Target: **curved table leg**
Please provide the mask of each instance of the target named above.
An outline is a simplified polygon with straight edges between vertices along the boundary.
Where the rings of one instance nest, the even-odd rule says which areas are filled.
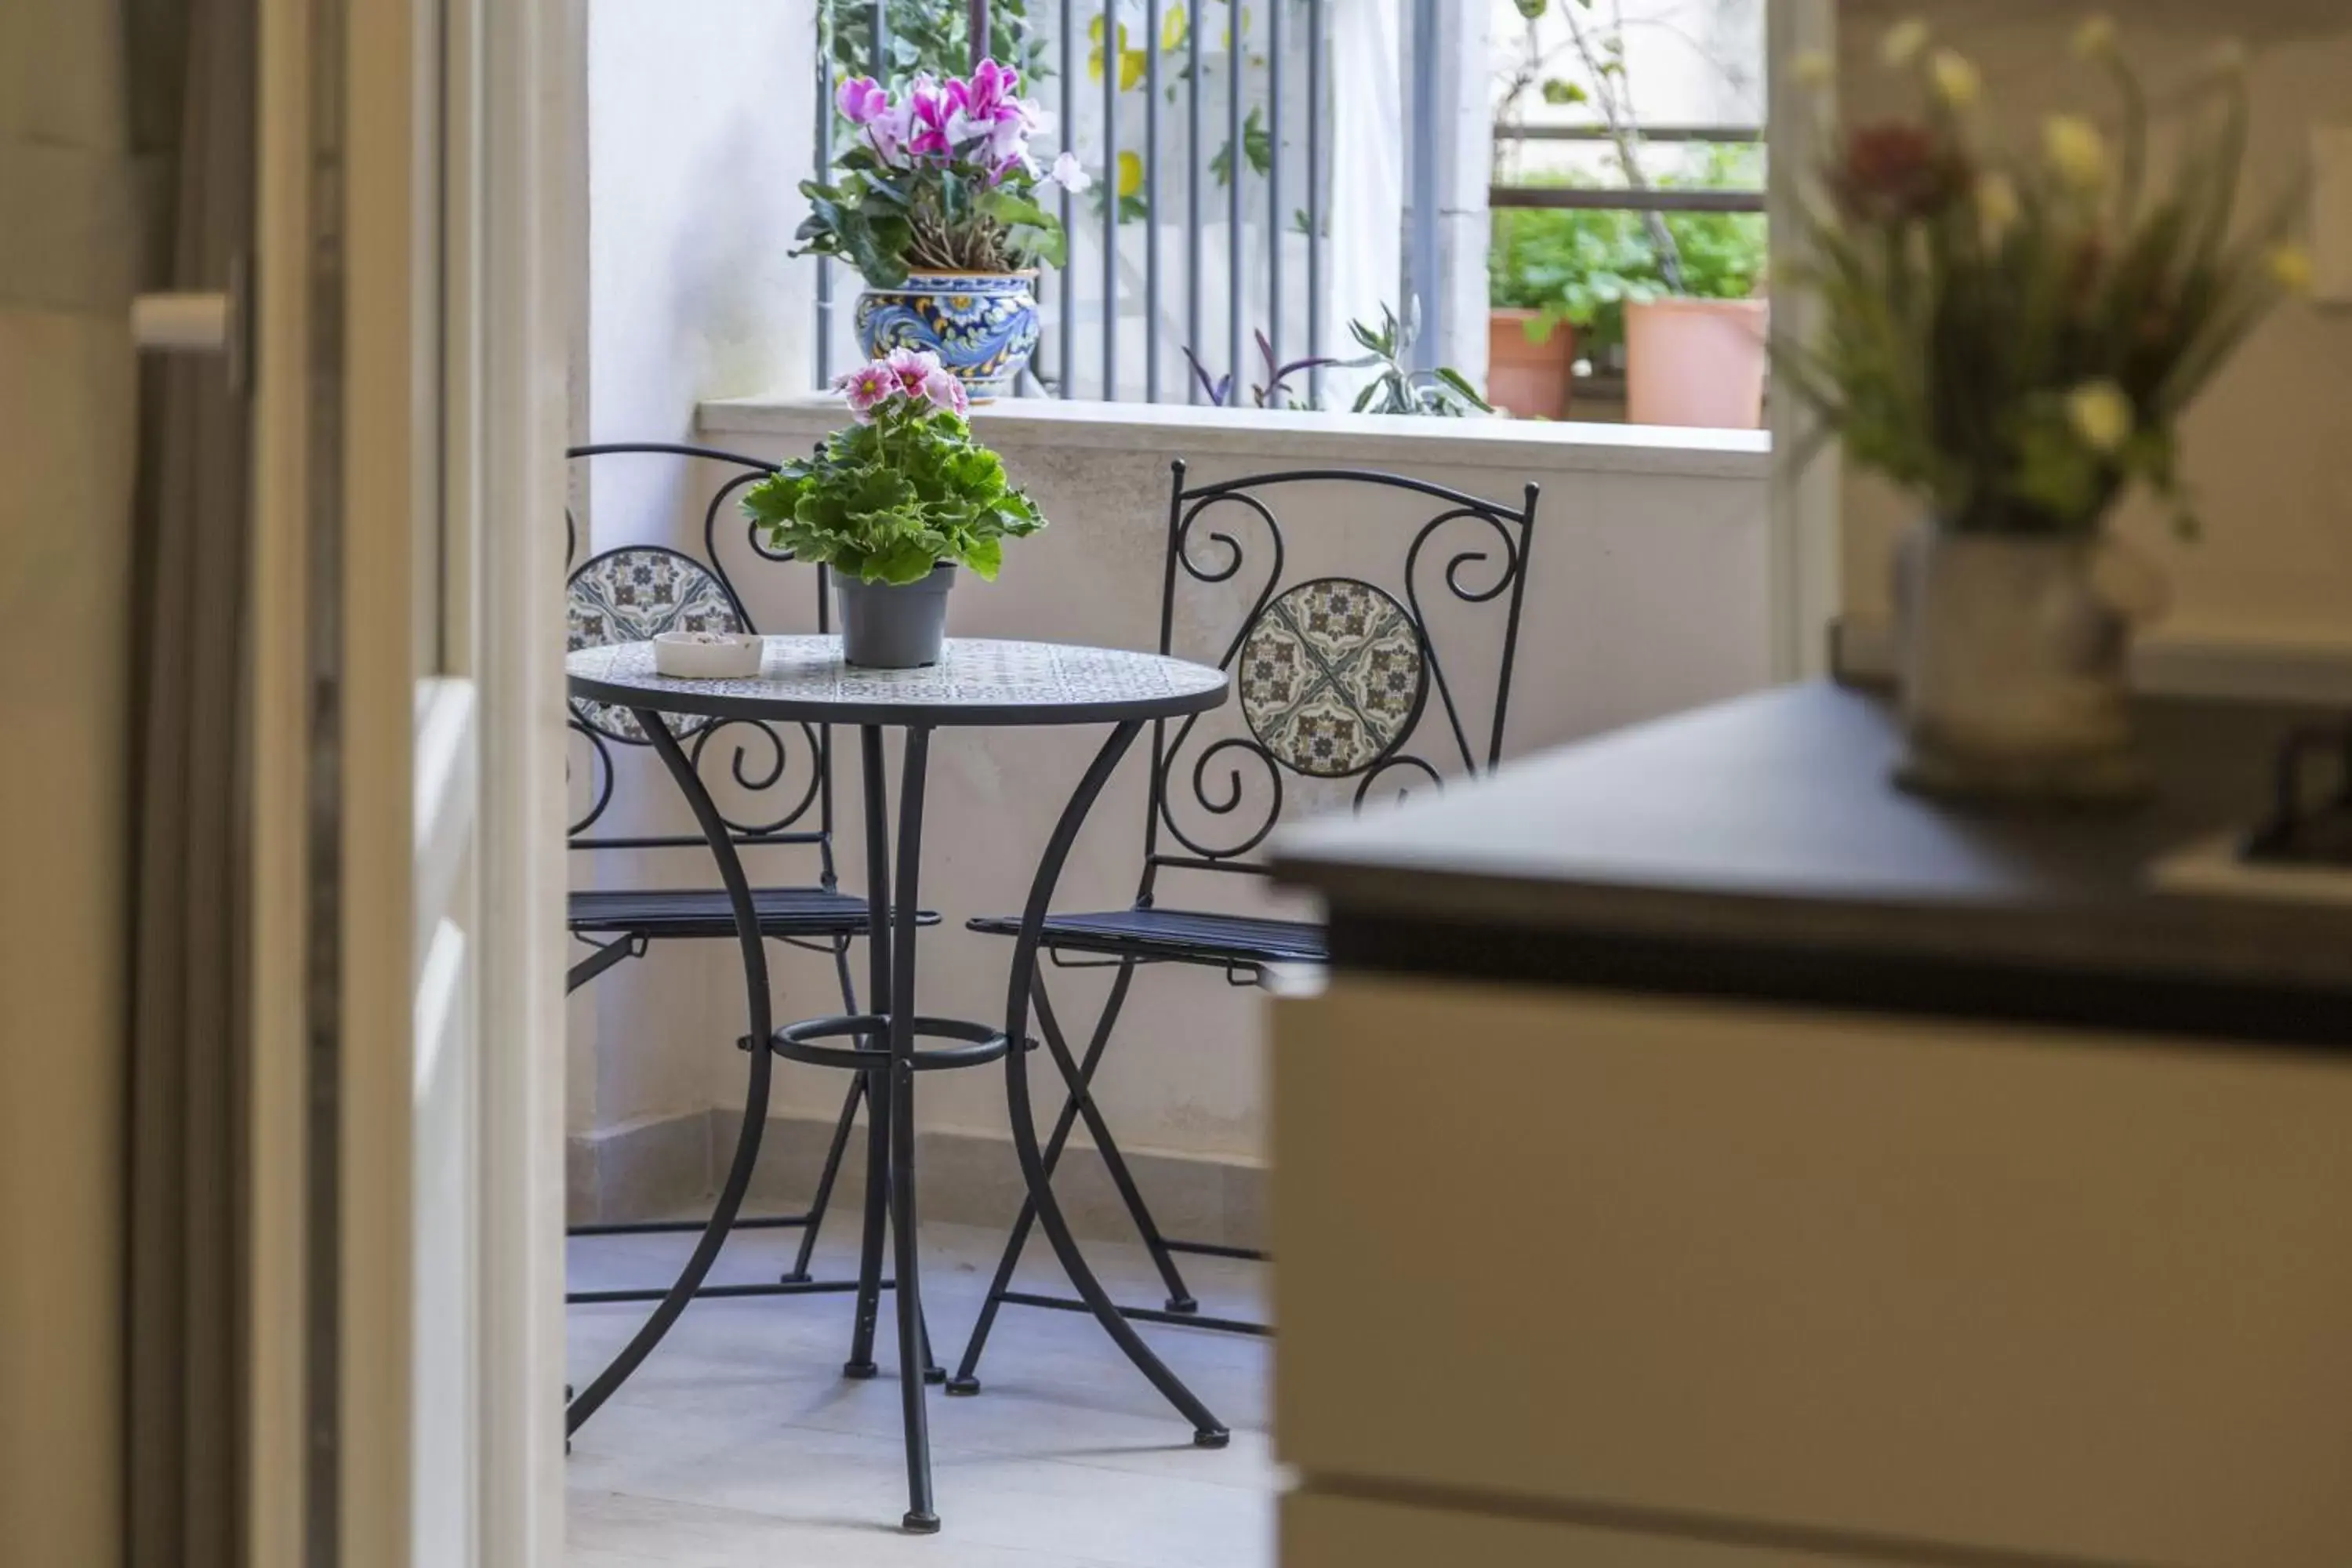
[[[1203,1447],[1223,1447],[1229,1440],[1229,1430],[1150,1350],[1118,1310],[1081,1255],[1053,1193],[1035,1131],[1027,1079],[1024,1042],[1044,922],[1063,867],[1092,805],[1143,726],[1140,720],[1120,722],[1098,752],[1060,817],[1034,879],[1014,952],[1008,994],[1006,1035],[1017,1047],[1004,1055],[1013,1137],[1037,1219],[1075,1289],[1109,1336],[1145,1376],[1194,1426],[1194,1442]]]
[[[909,1532],[930,1534],[940,1528],[933,1502],[926,1397],[930,1355],[922,1309],[914,1162],[914,1042],[916,950],[921,833],[929,730],[912,726],[907,730],[901,783],[889,944],[892,950],[887,1037],[890,1055],[888,1202],[896,1279],[895,1306],[909,1507],[901,1522]]]
[[[752,1058],[745,1109],[733,1161],[709,1220],[687,1264],[669,1290],[630,1342],[566,1408],[567,1437],[600,1408],[663,1339],[707,1277],[740,1212],[759,1152],[768,1109],[772,1053],[765,1047],[773,1030],[765,955],[748,881],[723,820],[692,765],[657,711],[632,710],[694,813],[716,861],[735,920],[744,968]]]

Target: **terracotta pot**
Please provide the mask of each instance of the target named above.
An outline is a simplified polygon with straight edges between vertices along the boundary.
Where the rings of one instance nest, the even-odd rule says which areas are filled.
[[[1529,337],[1529,325],[1540,319],[1541,311],[1523,309],[1494,309],[1489,315],[1487,395],[1490,402],[1521,417],[1566,418],[1571,399],[1575,331],[1567,322],[1559,322],[1540,343]]]
[[[1896,782],[1923,793],[1947,796],[2085,804],[2127,802],[2145,793],[2149,779],[2135,744],[2127,661],[2135,626],[2161,615],[2167,594],[2154,565],[2101,536],[2075,537],[1961,531],[1922,518],[1898,542],[1894,563],[1905,754],[1897,766]]]
[[[1769,305],[1762,300],[1717,300],[1677,297],[1626,305],[1628,421],[1634,424],[1753,429],[1760,426],[1767,357]]]

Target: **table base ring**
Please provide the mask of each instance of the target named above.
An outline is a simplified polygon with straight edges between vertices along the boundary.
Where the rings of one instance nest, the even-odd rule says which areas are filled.
[[[891,1023],[888,1014],[856,1014],[819,1017],[775,1030],[771,1037],[772,1048],[782,1058],[810,1065],[855,1071],[889,1070],[895,1062],[887,1047],[869,1046],[835,1047],[817,1045],[817,1041],[838,1038],[887,1037]],[[946,1038],[961,1044],[910,1052],[907,1059],[909,1071],[948,1070],[985,1065],[1007,1055],[1007,1037],[1000,1028],[964,1020],[917,1016],[912,1021],[912,1034],[919,1037]]]

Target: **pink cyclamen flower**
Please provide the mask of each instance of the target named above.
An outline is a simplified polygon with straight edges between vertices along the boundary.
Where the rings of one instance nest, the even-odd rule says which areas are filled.
[[[905,146],[912,129],[912,105],[904,99],[889,102],[865,125],[865,132],[869,144],[886,166],[905,167]]]
[[[849,407],[861,422],[870,419],[874,408],[903,392],[900,379],[883,362],[877,361],[848,370],[835,379],[835,388],[845,395]]]
[[[999,107],[989,125],[989,153],[992,160],[997,162],[1026,158],[1031,136],[1040,124],[1042,116],[1029,100],[1015,99]]]
[[[961,416],[965,415],[969,408],[969,396],[962,382],[951,373],[942,368],[934,367],[926,376],[921,384],[921,393],[936,408]]]
[[[1092,185],[1094,181],[1074,152],[1065,150],[1058,155],[1045,176],[1048,181],[1075,195],[1083,193]]]
[[[992,58],[985,58],[975,69],[968,83],[964,83],[967,110],[976,119],[992,119],[1003,105],[1018,101],[1019,77],[1016,70],[1001,65]]]
[[[861,77],[844,80],[836,90],[836,104],[841,113],[852,123],[862,127],[868,124],[887,109],[890,99],[887,89],[871,78]]]
[[[927,380],[942,368],[938,356],[929,352],[902,346],[893,349],[877,363],[889,375],[896,379],[899,390],[911,398],[924,395]]]
[[[906,99],[908,120],[906,148],[912,156],[947,158],[952,154],[953,145],[947,129],[954,110],[937,82],[927,74],[918,74],[909,85]]]

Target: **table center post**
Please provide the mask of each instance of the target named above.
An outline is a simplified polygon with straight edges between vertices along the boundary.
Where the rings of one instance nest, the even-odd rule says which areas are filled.
[[[896,864],[896,889],[890,910],[891,987],[888,1003],[887,1037],[890,1058],[890,1225],[895,1243],[896,1309],[910,1507],[901,1522],[909,1531],[937,1531],[940,1521],[933,1508],[926,1401],[929,1352],[923,1327],[917,1229],[917,1193],[914,1167],[915,986],[922,822],[930,729],[910,725],[906,731]],[[879,873],[869,873],[877,890],[883,885]]]
[[[866,1071],[868,1140],[859,1285],[851,1350],[843,1370],[845,1376],[866,1380],[877,1374],[872,1349],[878,1319],[881,1268],[888,1199],[886,1173],[890,1168],[892,1084],[888,1071]],[[859,726],[866,865],[868,1005],[876,1014],[887,1016],[893,998],[888,891],[890,865],[883,735],[879,725]],[[867,1043],[887,1043],[878,1035],[866,1037]]]

